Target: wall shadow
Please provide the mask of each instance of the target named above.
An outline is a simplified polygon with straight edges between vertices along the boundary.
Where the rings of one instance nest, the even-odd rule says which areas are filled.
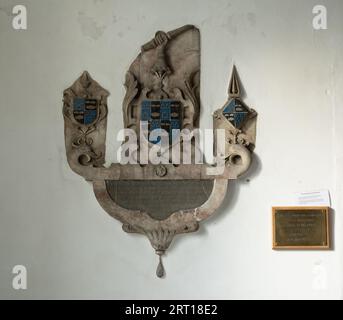
[[[223,219],[229,214],[239,200],[240,188],[239,186],[242,184],[249,184],[251,180],[255,179],[260,173],[262,169],[262,164],[260,159],[257,154],[252,154],[252,163],[249,169],[246,173],[236,180],[229,180],[227,193],[221,205],[215,213],[207,220],[202,221],[198,231],[189,235],[196,236],[204,236],[208,234],[206,225],[206,221],[210,221],[214,224],[219,223]],[[187,234],[183,234],[179,235],[176,235],[169,248],[167,252],[179,246],[179,237],[188,236]]]

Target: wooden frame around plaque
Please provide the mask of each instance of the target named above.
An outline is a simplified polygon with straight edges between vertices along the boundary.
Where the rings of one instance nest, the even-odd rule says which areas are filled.
[[[272,210],[273,238],[273,249],[330,249],[329,211],[329,207],[303,207],[273,207]]]

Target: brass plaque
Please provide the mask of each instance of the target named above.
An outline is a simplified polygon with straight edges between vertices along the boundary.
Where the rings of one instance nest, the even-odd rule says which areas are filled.
[[[328,207],[273,207],[273,249],[330,249],[329,234]]]

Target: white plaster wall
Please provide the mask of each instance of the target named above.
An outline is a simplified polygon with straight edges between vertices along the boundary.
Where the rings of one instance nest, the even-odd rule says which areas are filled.
[[[184,299],[188,298],[253,299],[341,299],[343,282],[342,275],[343,149],[343,117],[342,104],[343,2],[339,0],[322,0],[328,11],[328,30],[315,31],[312,27],[312,9],[319,1],[225,0],[122,1],[100,0],[24,0],[12,1],[0,0],[0,134],[1,144],[0,189],[0,298],[45,298]],[[249,175],[238,183],[230,183],[230,196],[216,216],[202,225],[198,233],[186,236],[177,236],[164,260],[167,273],[166,280],[156,279],[155,272],[157,258],[145,237],[123,233],[120,223],[111,218],[100,208],[89,185],[67,167],[64,146],[62,109],[62,91],[87,69],[99,83],[110,91],[108,133],[108,162],[114,159],[117,132],[122,126],[121,104],[124,94],[123,84],[125,72],[143,43],[151,39],[156,30],[170,30],[185,24],[194,24],[200,28],[202,39],[202,127],[211,126],[211,113],[225,102],[229,75],[234,61],[246,91],[246,102],[259,112],[255,163]],[[333,199],[335,244],[332,251],[295,251],[278,252],[271,250],[271,206],[280,198],[293,192],[319,188],[329,188]],[[28,11],[28,31],[14,31],[11,26],[11,10],[14,4],[25,4]],[[12,266],[22,264],[28,268],[28,290],[16,291],[11,288]]]

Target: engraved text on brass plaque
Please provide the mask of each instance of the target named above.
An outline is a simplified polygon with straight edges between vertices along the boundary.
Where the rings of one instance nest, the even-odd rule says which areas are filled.
[[[273,249],[328,249],[329,247],[328,208],[326,207],[273,207]]]

